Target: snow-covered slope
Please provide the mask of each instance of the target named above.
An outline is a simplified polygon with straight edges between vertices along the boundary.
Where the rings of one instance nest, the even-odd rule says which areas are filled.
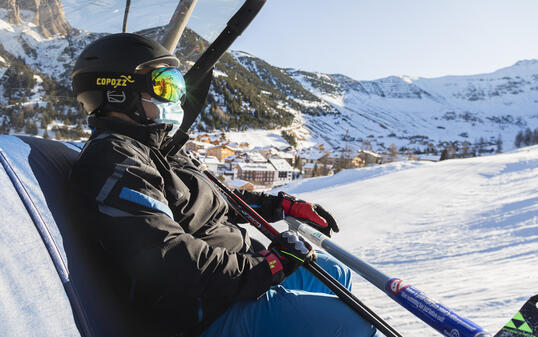
[[[492,332],[498,331],[529,297],[537,292],[538,267],[538,145],[508,153],[485,157],[444,161],[435,163],[417,162],[402,162],[341,172],[331,177],[312,178],[299,181],[281,189],[307,200],[318,202],[334,215],[341,227],[341,231],[333,237],[336,242],[390,276],[401,278],[462,315],[469,318]],[[405,336],[438,336],[435,332],[359,277],[354,277],[354,293],[389,321]]]

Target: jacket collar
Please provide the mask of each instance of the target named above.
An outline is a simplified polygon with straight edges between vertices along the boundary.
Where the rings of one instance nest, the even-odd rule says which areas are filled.
[[[172,126],[168,124],[159,124],[155,123],[147,124],[135,124],[117,117],[105,116],[90,116],[88,120],[89,124],[92,128],[95,134],[104,131],[109,131],[125,135],[138,141],[148,146],[156,148],[160,148]]]

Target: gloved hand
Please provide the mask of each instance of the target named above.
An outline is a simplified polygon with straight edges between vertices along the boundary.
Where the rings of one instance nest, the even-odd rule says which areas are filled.
[[[317,230],[329,237],[331,237],[331,230],[335,232],[339,232],[339,228],[333,217],[318,204],[313,204],[300,200],[296,200],[295,197],[284,192],[279,192],[278,196],[282,198],[282,203],[281,203],[285,216],[292,216],[303,221]]]
[[[270,267],[272,275],[272,284],[275,285],[280,284],[283,280],[294,272],[304,263],[309,263],[315,261],[317,256],[309,243],[308,243],[296,233],[292,231],[286,231],[279,234],[277,242],[271,243],[267,250],[264,250],[258,253],[264,256]]]

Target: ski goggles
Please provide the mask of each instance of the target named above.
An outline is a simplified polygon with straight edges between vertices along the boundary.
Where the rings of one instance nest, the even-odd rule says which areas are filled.
[[[88,90],[105,90],[108,92],[119,94],[126,102],[126,92],[146,92],[156,99],[163,102],[176,102],[180,101],[183,105],[186,95],[186,86],[185,81],[179,69],[172,67],[162,67],[156,68],[145,74],[105,73],[99,73],[93,72],[78,74],[73,79],[73,87],[75,95]]]
[[[147,74],[145,74],[148,85],[148,92],[157,99],[166,102],[176,102],[181,101],[183,104],[186,94],[186,86],[185,81],[179,69],[172,67],[162,67],[154,69]]]

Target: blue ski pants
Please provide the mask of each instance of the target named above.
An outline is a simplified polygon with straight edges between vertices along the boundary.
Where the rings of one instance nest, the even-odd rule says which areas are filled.
[[[280,285],[273,287],[257,300],[253,301],[241,301],[235,304],[212,324],[200,337],[297,337],[302,336],[317,337],[366,337],[381,336],[371,324],[367,322],[351,309],[305,269],[301,267]],[[351,291],[351,271],[328,254],[318,251],[318,258],[317,263]]]

